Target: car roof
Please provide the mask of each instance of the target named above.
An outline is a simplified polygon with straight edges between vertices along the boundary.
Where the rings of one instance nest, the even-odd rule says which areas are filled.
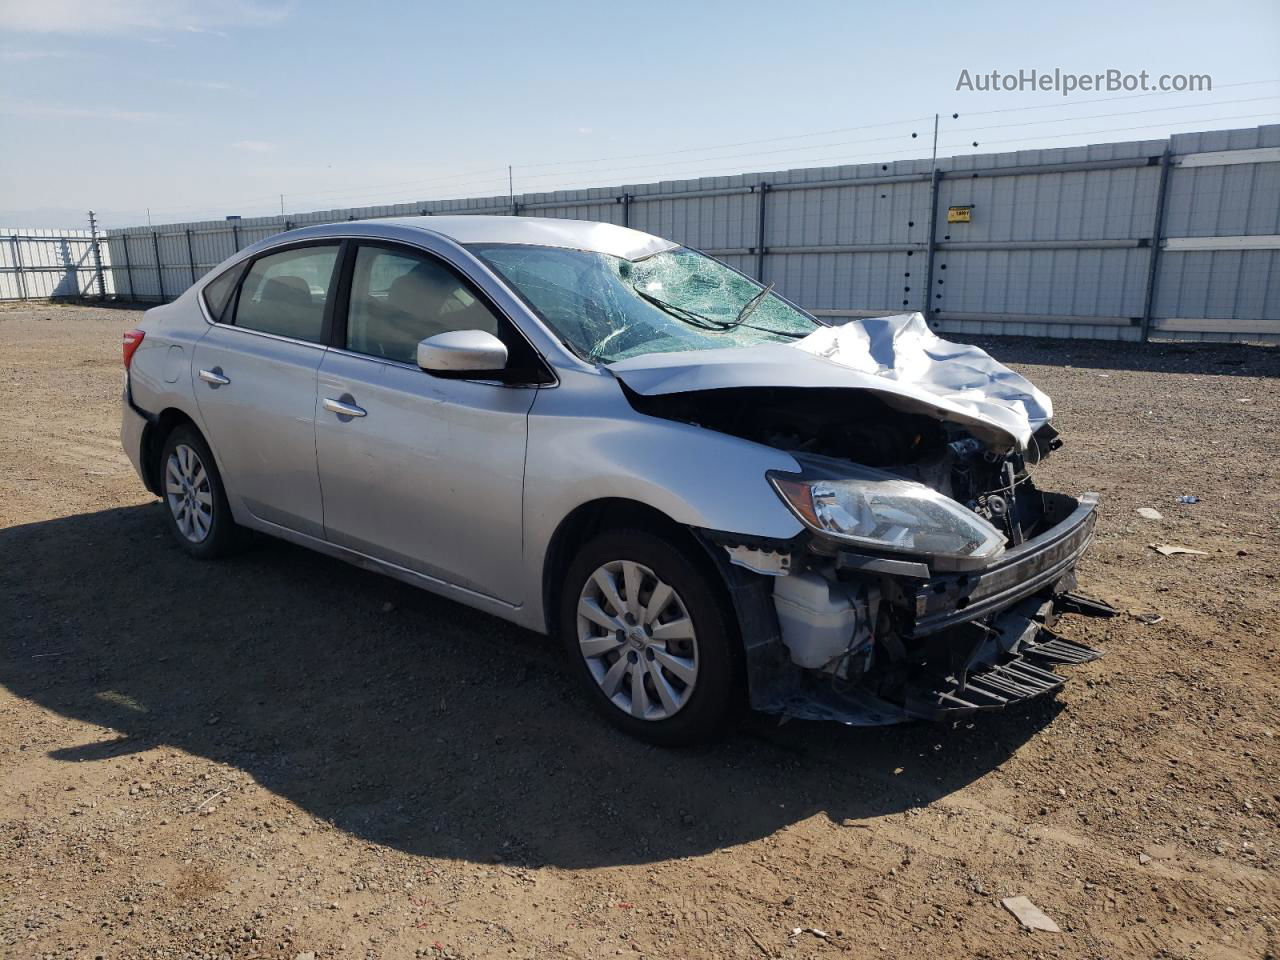
[[[364,225],[391,225],[416,229],[441,235],[462,244],[517,244],[580,249],[633,260],[678,247],[674,242],[629,228],[607,223],[564,219],[515,216],[456,215],[385,218],[373,220],[347,222],[341,226],[348,228]]]

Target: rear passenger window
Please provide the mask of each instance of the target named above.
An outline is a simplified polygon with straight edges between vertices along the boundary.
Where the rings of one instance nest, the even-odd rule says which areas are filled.
[[[322,342],[326,301],[329,296],[339,247],[335,244],[300,248],[262,257],[253,262],[241,287],[234,320],[236,326],[306,341]]]

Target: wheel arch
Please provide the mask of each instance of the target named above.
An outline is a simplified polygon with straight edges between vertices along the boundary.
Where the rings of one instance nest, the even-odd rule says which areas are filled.
[[[609,530],[633,528],[659,533],[671,539],[706,576],[729,613],[734,612],[722,574],[709,551],[710,546],[695,530],[648,504],[625,498],[610,497],[593,500],[579,505],[561,521],[550,539],[543,564],[542,591],[545,631],[554,637],[559,629],[559,590],[568,567],[581,546],[600,533]]]
[[[142,435],[140,460],[143,470],[143,479],[147,489],[156,496],[163,496],[160,459],[166,440],[175,428],[181,425],[189,425],[198,432],[207,444],[208,440],[195,422],[187,413],[176,407],[168,407],[153,419],[149,419]]]

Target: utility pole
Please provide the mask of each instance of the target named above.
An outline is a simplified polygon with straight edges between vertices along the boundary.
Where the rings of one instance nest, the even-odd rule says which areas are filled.
[[[516,215],[516,209],[514,199],[513,176],[513,169],[512,165],[508,165],[509,185],[509,201],[512,215]]]
[[[91,237],[91,244],[94,261],[95,277],[99,300],[105,300],[106,296],[105,283],[101,253],[99,243],[99,238],[95,213],[91,210],[88,215]]]
[[[931,168],[936,166],[936,160],[938,139],[939,119],[939,114],[935,113],[935,120],[933,132],[933,145],[931,163]]]
[[[285,214],[284,196],[282,192],[279,196],[280,198],[280,212],[282,216]]]

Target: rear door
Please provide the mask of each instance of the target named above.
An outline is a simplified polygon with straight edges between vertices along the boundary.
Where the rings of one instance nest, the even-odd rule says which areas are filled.
[[[315,452],[316,378],[332,325],[332,297],[340,244],[333,241],[303,245],[265,254],[253,261],[221,318],[197,344],[192,355],[196,394],[209,441],[219,462],[228,493],[245,510],[261,520],[316,537],[323,537],[323,513]]]
[[[333,542],[430,577],[511,603],[521,603],[522,501],[527,415],[546,370],[520,333],[457,270],[432,254],[397,245],[363,242],[350,254],[349,309],[337,319],[334,346],[324,357],[318,376],[316,447],[323,493],[325,534]],[[447,379],[424,372],[416,364],[416,343],[432,335],[458,329],[484,329],[505,341],[511,358],[507,370],[468,379]]]

